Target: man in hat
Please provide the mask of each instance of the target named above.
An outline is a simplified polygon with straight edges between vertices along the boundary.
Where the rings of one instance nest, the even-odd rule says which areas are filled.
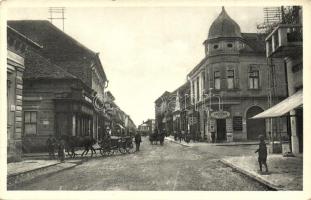
[[[136,152],[137,151],[139,151],[141,140],[141,136],[139,132],[137,132],[135,136]]]
[[[259,135],[259,141],[260,139],[259,148],[254,152],[257,153],[258,151],[258,159],[260,170],[261,173],[262,171],[262,165],[264,165],[266,169],[266,172],[268,172],[268,169],[266,161],[267,161],[267,148],[264,140],[264,136],[263,135]]]

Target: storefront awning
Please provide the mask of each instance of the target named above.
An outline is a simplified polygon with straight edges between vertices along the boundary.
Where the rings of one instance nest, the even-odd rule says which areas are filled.
[[[277,104],[261,113],[258,114],[251,118],[251,119],[266,118],[270,118],[279,117],[284,115],[290,111],[302,105],[303,103],[303,91],[301,90]]]
[[[122,129],[125,129],[124,126],[123,126],[120,124],[115,124]]]

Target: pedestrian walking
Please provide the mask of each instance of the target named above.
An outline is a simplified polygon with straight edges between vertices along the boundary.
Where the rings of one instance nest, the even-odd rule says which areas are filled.
[[[139,151],[141,140],[141,136],[139,132],[137,132],[135,136],[136,152],[137,151]]]
[[[264,140],[264,136],[262,135],[259,136],[260,143],[259,144],[259,148],[254,152],[257,153],[258,151],[258,160],[260,171],[261,173],[262,171],[262,165],[264,165],[266,169],[266,172],[268,172],[268,167],[266,162],[267,160],[267,148]]]
[[[58,144],[58,159],[62,162],[64,162],[65,158],[65,140],[62,138],[60,138]]]
[[[49,155],[50,160],[51,159],[55,159],[55,154],[54,152],[55,146],[57,142],[55,138],[55,137],[52,136],[54,135],[50,135],[46,142],[47,147]]]

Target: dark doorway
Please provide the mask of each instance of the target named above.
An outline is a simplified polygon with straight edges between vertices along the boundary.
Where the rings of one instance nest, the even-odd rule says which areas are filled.
[[[299,145],[299,153],[303,153],[303,110],[301,109],[296,109],[296,118],[297,128],[296,132],[297,130],[297,134]]]
[[[224,119],[217,119],[217,135],[216,137],[217,141],[221,141],[226,140],[226,120]]]
[[[252,106],[254,107],[249,108],[246,115],[247,121],[247,139],[250,140],[258,140],[259,135],[267,136],[266,135],[266,126],[265,119],[249,119],[252,117],[264,111],[263,109],[257,106]]]

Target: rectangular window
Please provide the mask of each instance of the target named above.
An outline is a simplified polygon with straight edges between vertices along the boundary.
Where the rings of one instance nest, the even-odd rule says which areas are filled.
[[[199,77],[197,77],[197,83],[196,81],[197,85],[197,89],[196,87],[197,91],[197,92],[196,95],[197,95],[196,98],[198,102],[199,100],[200,94],[199,81]]]
[[[191,100],[193,104],[195,101],[195,81],[192,81],[192,93]]]
[[[258,89],[259,87],[259,71],[257,70],[251,70],[249,73],[249,88],[252,89]]]
[[[25,129],[24,131],[25,135],[30,135],[37,134],[37,112],[35,111],[25,111],[24,114],[24,129]]]
[[[234,116],[233,119],[233,130],[236,131],[242,131],[243,129],[242,120],[242,116]]]
[[[228,89],[233,89],[234,87],[234,70],[227,70],[227,83]]]
[[[220,72],[219,71],[215,71],[214,74],[214,88],[217,90],[221,89],[220,88]]]
[[[206,83],[205,72],[202,72],[202,90],[206,89],[205,88],[205,83],[206,85],[205,81]]]

